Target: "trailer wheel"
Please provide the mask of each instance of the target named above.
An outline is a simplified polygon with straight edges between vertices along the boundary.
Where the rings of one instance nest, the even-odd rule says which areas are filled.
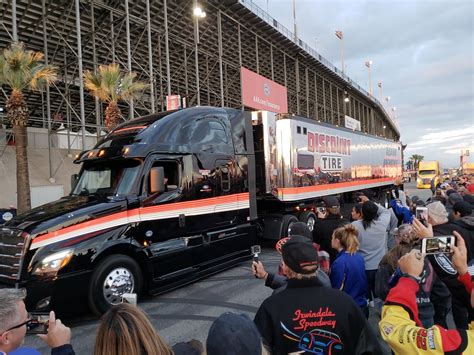
[[[313,232],[317,219],[316,214],[311,211],[305,211],[299,215],[299,220],[307,225],[310,232]]]
[[[122,302],[121,296],[125,293],[135,293],[139,296],[142,285],[142,274],[139,265],[131,258],[125,255],[111,255],[99,263],[93,272],[89,288],[88,297],[88,304],[90,308],[95,314],[100,315],[104,313],[113,306]]]
[[[289,236],[291,229],[292,225],[297,222],[298,222],[298,219],[293,215],[284,215],[282,219],[281,227],[282,225],[281,233],[281,237],[285,237]]]

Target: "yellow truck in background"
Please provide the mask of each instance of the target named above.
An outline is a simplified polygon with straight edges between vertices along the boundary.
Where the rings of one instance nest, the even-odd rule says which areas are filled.
[[[431,186],[431,182],[434,178],[434,187],[441,181],[441,170],[438,161],[420,161],[418,167],[417,188],[422,189],[429,189]]]
[[[474,174],[474,163],[464,163],[462,167],[462,173],[465,174]]]

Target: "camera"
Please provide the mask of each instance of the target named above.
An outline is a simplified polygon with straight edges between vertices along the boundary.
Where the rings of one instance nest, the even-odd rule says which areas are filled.
[[[259,245],[254,245],[252,246],[251,247],[251,253],[253,256],[253,260],[256,262],[258,262],[258,257],[261,252],[261,246]]]
[[[323,213],[326,213],[326,208],[324,207],[317,207],[316,210],[317,212],[325,214]]]

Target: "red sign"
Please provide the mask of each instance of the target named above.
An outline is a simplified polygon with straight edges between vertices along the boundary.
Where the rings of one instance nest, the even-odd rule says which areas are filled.
[[[243,105],[251,108],[279,113],[288,113],[287,88],[275,82],[249,70],[241,66],[241,72],[242,101]]]
[[[168,95],[170,96],[166,96],[166,106],[167,110],[173,110],[181,108],[181,96],[179,95]]]

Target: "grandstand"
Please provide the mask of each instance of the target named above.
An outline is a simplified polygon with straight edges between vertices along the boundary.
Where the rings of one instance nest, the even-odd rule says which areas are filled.
[[[186,98],[187,106],[202,105],[241,107],[240,67],[245,67],[286,87],[288,91],[288,112],[344,127],[345,114],[361,122],[361,131],[399,141],[400,135],[398,128],[380,102],[323,57],[250,0],[198,0],[208,16],[198,19],[193,16],[193,0],[8,0],[0,3],[0,48],[5,48],[14,40],[15,34],[30,49],[43,52],[49,64],[55,65],[60,73],[58,82],[46,92],[28,92],[25,96],[31,112],[29,125],[33,127],[77,131],[85,130],[93,134],[102,132],[104,106],[81,88],[81,70],[96,70],[99,64],[119,63],[123,68],[137,72],[139,80],[149,83],[148,88],[140,98],[131,105],[122,102],[123,115],[134,117],[166,109],[166,95],[175,94]],[[0,94],[0,107],[4,107],[7,93],[4,88]]]

